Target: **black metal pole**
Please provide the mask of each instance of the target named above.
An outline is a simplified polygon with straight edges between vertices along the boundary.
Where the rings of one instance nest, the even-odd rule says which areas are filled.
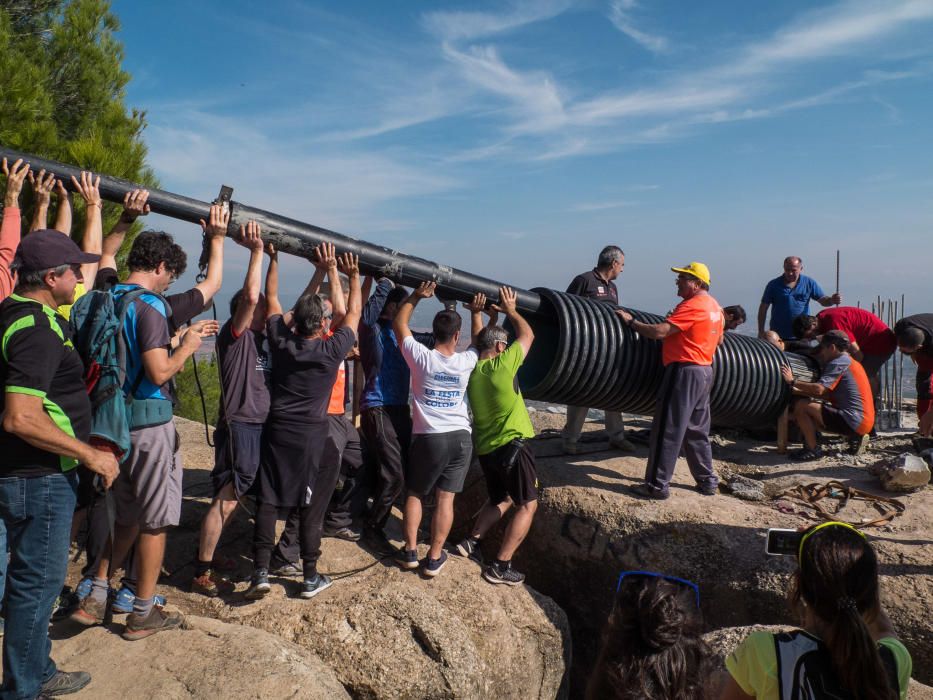
[[[438,296],[469,302],[475,293],[482,292],[492,301],[498,300],[498,290],[503,283],[370,243],[336,232],[231,201],[231,215],[227,236],[235,235],[240,225],[254,219],[262,226],[264,239],[272,242],[279,251],[310,259],[316,246],[324,241],[334,243],[338,253],[351,252],[359,256],[361,270],[366,274],[387,277],[400,284],[414,286],[427,279],[438,282]],[[192,223],[209,218],[210,203],[157,189],[147,188],[149,192],[149,205],[153,212]],[[70,189],[70,176],[80,177],[80,168],[13,150],[0,145],[0,158],[6,157],[9,163],[20,158],[29,163],[34,171],[42,169],[55,174]],[[100,192],[105,200],[121,204],[126,193],[144,186],[104,174],[100,174]],[[526,290],[516,288],[518,308],[529,314],[538,314],[541,304],[540,295]]]

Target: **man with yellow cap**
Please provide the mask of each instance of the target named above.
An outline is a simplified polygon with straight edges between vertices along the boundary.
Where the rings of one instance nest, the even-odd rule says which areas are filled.
[[[665,369],[658,395],[651,432],[645,483],[631,488],[632,492],[639,497],[663,500],[669,497],[669,486],[679,454],[684,453],[700,494],[712,496],[717,493],[718,479],[712,468],[712,455],[709,437],[711,419],[710,396],[713,380],[712,361],[723,336],[724,318],[720,304],[709,294],[710,274],[706,264],[692,262],[684,267],[671,267],[677,274],[677,295],[683,299],[662,323],[648,324],[636,320],[626,311],[621,309],[616,312],[632,331],[645,337],[662,341],[662,361]]]

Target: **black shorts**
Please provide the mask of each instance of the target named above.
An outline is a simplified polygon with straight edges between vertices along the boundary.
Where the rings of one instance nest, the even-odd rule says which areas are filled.
[[[847,437],[861,437],[858,433],[850,427],[841,414],[836,408],[829,404],[824,403],[821,407],[821,419],[827,432],[840,435]]]
[[[262,424],[220,421],[214,433],[215,451],[215,466],[211,473],[215,497],[223,487],[232,482],[237,498],[242,498],[252,487],[259,470],[261,437],[263,428]]]
[[[472,442],[470,433],[467,429],[443,433],[418,434],[413,436],[409,453],[409,462],[405,477],[406,488],[409,492],[422,496],[429,495],[435,488],[457,494],[462,491],[466,475],[472,457]]]
[[[501,462],[511,446],[507,444],[486,455],[480,455],[479,459],[485,478],[490,502],[494,505],[501,503],[510,498],[515,505],[519,506],[538,499],[536,466],[534,456],[529,446],[524,443],[509,474]]]

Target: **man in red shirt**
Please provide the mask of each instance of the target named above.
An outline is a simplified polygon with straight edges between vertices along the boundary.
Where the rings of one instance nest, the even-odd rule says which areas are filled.
[[[697,483],[696,489],[700,494],[712,496],[718,492],[718,479],[712,468],[712,453],[708,435],[711,421],[710,396],[713,381],[712,362],[724,331],[724,317],[719,303],[709,294],[710,276],[707,266],[695,261],[684,267],[670,269],[677,273],[677,293],[683,300],[662,323],[648,324],[636,320],[624,309],[616,312],[633,331],[645,337],[662,341],[662,361],[665,368],[657,400],[651,433],[645,482],[630,489],[638,497],[662,500],[669,498],[669,483],[672,478],[678,456],[682,451]]]
[[[869,311],[855,307],[840,306],[826,309],[815,316],[802,315],[794,319],[793,326],[796,337],[808,339],[820,338],[833,329],[841,331],[849,338],[848,353],[861,364],[868,378],[875,404],[877,405],[880,386],[879,372],[885,363],[893,354],[897,347],[895,334],[881,319]]]

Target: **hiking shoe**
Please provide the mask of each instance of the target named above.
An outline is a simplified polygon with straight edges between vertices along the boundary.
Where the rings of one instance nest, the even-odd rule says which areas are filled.
[[[633,452],[637,449],[635,445],[624,437],[617,436],[609,439],[610,446],[624,452]]]
[[[394,557],[396,562],[402,569],[411,570],[418,568],[419,564],[417,549],[407,550],[403,548],[399,548]]]
[[[485,568],[483,572],[483,578],[487,581],[494,584],[502,584],[510,586],[520,585],[525,579],[525,575],[510,567],[503,570],[493,564]]]
[[[356,530],[348,526],[347,527],[337,528],[324,528],[322,533],[323,537],[341,539],[346,541],[355,542],[359,541],[362,535],[360,531]]]
[[[198,593],[212,598],[222,595],[227,595],[233,592],[235,588],[233,583],[213,570],[209,570],[201,576],[194,578],[191,585],[192,592]]]
[[[850,453],[857,456],[864,454],[869,445],[870,439],[870,435],[863,435],[849,440],[849,445]]]
[[[716,486],[712,486],[705,484],[698,484],[695,486],[695,490],[702,495],[707,496],[714,496],[719,493],[718,484]]]
[[[661,491],[652,488],[643,482],[642,484],[631,486],[627,489],[631,494],[643,499],[658,500],[666,500],[670,497],[669,492]]]
[[[81,671],[69,672],[59,670],[47,681],[43,683],[40,689],[40,696],[51,697],[65,695],[77,692],[89,684],[91,680],[91,674]]]
[[[792,452],[788,455],[791,460],[799,462],[814,461],[823,458],[823,451],[819,446],[814,449],[805,448]]]
[[[322,591],[330,587],[333,583],[332,579],[325,575],[318,573],[311,579],[305,579],[299,595],[303,599],[309,599],[315,596]]]
[[[127,586],[123,585],[114,597],[112,604],[112,612],[116,614],[128,614],[133,612],[133,607],[135,600],[135,592]],[[164,596],[160,595],[155,595],[153,604],[157,607],[164,607],[166,600]]]
[[[51,621],[58,621],[69,617],[77,608],[80,602],[80,599],[77,595],[68,585],[64,586],[53,607],[53,611],[51,617]]]
[[[250,586],[245,593],[244,597],[249,600],[258,600],[263,598],[270,592],[271,588],[268,578],[268,570],[264,569],[256,569],[251,578],[251,582]]]
[[[127,620],[125,629],[122,635],[123,639],[133,641],[145,638],[159,632],[179,628],[183,623],[183,617],[178,613],[166,613],[161,607],[153,607],[148,615],[144,617],[136,614],[130,614]]]
[[[483,560],[482,553],[480,549],[480,541],[472,538],[467,538],[456,545],[455,552],[461,556],[472,560],[483,565]]]
[[[301,578],[303,575],[303,571],[298,565],[291,563],[287,563],[269,570],[269,575],[271,576],[287,578]]]
[[[432,578],[438,575],[447,562],[448,556],[446,551],[442,550],[440,557],[436,559],[432,559],[428,557],[424,558],[422,566],[424,575]]]
[[[570,455],[574,455],[578,454],[578,445],[577,440],[564,439],[562,445],[562,449],[564,454]]]
[[[91,626],[103,624],[107,614],[108,603],[98,601],[89,595],[79,602],[79,606],[70,615],[71,620],[84,626]]]

